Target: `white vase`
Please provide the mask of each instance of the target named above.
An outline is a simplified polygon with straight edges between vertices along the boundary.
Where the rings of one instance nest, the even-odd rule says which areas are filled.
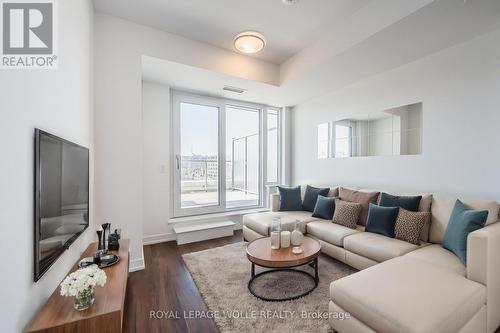
[[[301,231],[299,230],[298,223],[296,222],[294,230],[291,234],[291,244],[294,246],[300,246],[302,243],[303,239],[303,235]]]

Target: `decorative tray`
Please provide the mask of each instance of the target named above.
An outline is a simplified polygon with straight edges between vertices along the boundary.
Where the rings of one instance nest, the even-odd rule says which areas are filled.
[[[103,268],[111,266],[119,262],[120,258],[120,257],[114,254],[109,254],[101,257],[101,262],[98,266],[100,267],[98,268]],[[86,258],[81,259],[78,265],[80,268],[84,268],[93,264],[94,264],[94,258],[92,257],[84,257]]]

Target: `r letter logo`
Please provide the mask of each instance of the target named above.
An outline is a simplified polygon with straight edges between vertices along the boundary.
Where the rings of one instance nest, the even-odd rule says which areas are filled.
[[[2,17],[2,55],[1,68],[23,68],[27,69],[32,68],[57,68],[57,57],[55,53],[55,19],[54,10],[55,4],[53,0],[46,0],[42,1],[32,0],[30,2],[19,0],[1,0]]]

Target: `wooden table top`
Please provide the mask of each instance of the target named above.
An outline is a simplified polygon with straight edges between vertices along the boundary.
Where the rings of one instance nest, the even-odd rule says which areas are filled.
[[[307,264],[319,256],[321,247],[318,241],[308,237],[304,237],[301,247],[303,248],[303,252],[300,254],[294,254],[292,251],[293,246],[276,250],[271,249],[271,237],[266,237],[254,240],[247,245],[247,258],[252,262],[260,266],[275,268],[281,268],[292,267]]]
[[[108,314],[118,312],[123,308],[124,294],[126,287],[128,273],[129,241],[128,239],[119,240],[120,246],[119,251],[109,251],[120,256],[120,261],[112,266],[103,269],[107,276],[107,281],[104,287],[95,287],[95,302],[89,309],[82,311],[77,311],[73,309],[74,297],[66,297],[60,295],[60,286],[55,290],[46,303],[32,321],[25,329],[25,332],[39,331],[47,328],[60,326],[66,323],[73,322],[84,319]],[[97,241],[90,244],[86,251],[82,254],[81,258],[92,256],[97,249]],[[74,272],[77,268],[78,261],[70,272]]]

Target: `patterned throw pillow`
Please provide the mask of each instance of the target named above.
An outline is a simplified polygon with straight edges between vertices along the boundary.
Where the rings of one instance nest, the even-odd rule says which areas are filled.
[[[430,216],[430,212],[414,212],[410,211],[400,208],[398,216],[396,220],[395,227],[395,238],[414,244],[419,245],[420,243],[420,235],[423,228]]]
[[[358,219],[358,223],[362,225],[366,225],[367,221],[368,211],[369,207],[369,203],[375,204],[379,196],[379,192],[369,192],[354,190],[346,188],[340,187],[339,190],[339,197],[341,200],[358,203],[362,204],[362,209]]]
[[[333,218],[333,223],[335,223],[352,229],[356,229],[359,216],[362,210],[362,204],[358,203],[349,202],[338,199],[335,202],[335,210]]]

